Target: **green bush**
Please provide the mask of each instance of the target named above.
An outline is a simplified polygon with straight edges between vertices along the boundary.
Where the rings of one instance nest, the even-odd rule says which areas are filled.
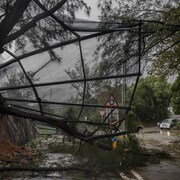
[[[124,137],[119,143],[117,151],[121,158],[120,165],[121,163],[121,168],[132,168],[132,167],[144,165],[144,161],[145,162],[147,161],[147,157],[144,154],[144,152],[140,146],[138,139],[133,136],[127,136],[129,137]]]
[[[180,122],[178,120],[177,124],[173,127],[173,130],[180,130]]]

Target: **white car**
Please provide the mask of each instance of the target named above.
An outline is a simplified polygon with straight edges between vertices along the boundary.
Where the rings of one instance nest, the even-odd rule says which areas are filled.
[[[177,121],[177,120],[170,118],[171,119],[166,119],[161,122],[160,124],[160,128],[163,129],[169,129],[176,125]]]

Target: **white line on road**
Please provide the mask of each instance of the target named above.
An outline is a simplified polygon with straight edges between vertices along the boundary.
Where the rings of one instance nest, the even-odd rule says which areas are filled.
[[[131,173],[139,180],[144,180],[136,171],[132,170],[131,169]]]
[[[129,178],[122,172],[118,174],[125,180],[130,180],[130,178]]]

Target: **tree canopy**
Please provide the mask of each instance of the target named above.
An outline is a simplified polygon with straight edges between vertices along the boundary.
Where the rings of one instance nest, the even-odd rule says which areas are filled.
[[[152,66],[151,68],[152,74],[160,72],[161,74],[163,73],[168,76],[168,75],[177,74],[179,71],[179,57],[180,29],[180,3],[176,0],[161,1],[157,0],[148,1],[140,0],[121,2],[123,1],[116,1],[106,0],[104,1],[99,1],[99,8],[101,9],[101,13],[100,20],[104,22],[111,21],[121,22],[128,21],[137,21],[141,19],[143,26],[142,43],[142,49],[141,54],[145,64],[147,63]],[[119,64],[124,58],[127,59],[132,57],[137,53],[135,48],[137,36],[131,35],[127,33],[126,39],[124,35],[121,38],[121,42],[124,38],[124,43],[122,46],[118,44],[119,39],[116,38],[117,34],[112,35],[102,39],[102,43],[98,50],[103,49],[103,56],[105,60],[111,57],[113,61],[112,64]],[[110,46],[113,48],[111,49],[107,48]]]
[[[150,76],[145,78],[141,79],[138,85],[136,96],[135,96],[132,109],[135,116],[138,119],[143,123],[147,124],[151,124],[162,121],[163,120],[169,116],[169,110],[171,98],[171,92],[170,85],[165,78],[161,76],[161,77]]]

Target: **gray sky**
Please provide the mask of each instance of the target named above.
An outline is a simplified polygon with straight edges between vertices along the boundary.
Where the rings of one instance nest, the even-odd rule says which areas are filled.
[[[98,10],[97,7],[97,0],[84,0],[84,2],[86,2],[89,7],[90,5],[91,9],[90,17],[89,17],[82,11],[81,11],[76,14],[77,18],[83,19],[94,20],[98,20],[98,15],[100,15]]]

